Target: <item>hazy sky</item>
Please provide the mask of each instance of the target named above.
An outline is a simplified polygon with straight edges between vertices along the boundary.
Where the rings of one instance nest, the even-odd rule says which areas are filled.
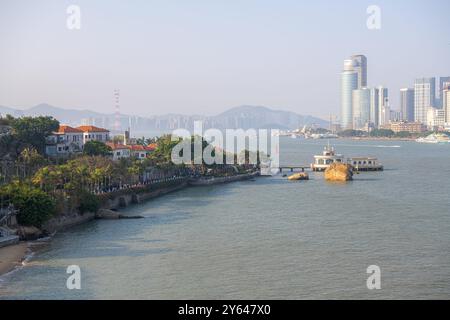
[[[412,85],[415,77],[450,75],[450,0],[400,1],[341,1],[331,0],[327,1],[199,0],[124,1],[78,0],[67,1],[33,0],[0,0],[0,105],[27,107],[43,102],[62,107],[81,109],[87,108],[103,112],[114,112],[113,89],[121,88],[121,112],[143,115],[181,113],[216,114],[231,107],[245,104],[261,105],[324,117],[340,113],[340,73],[344,59],[353,54],[361,53],[368,57],[368,86],[383,84],[389,88],[393,107],[398,108],[398,89]],[[66,27],[67,7],[73,3],[81,8],[81,30],[70,30]],[[366,8],[373,3],[381,8],[381,30],[368,30]]]

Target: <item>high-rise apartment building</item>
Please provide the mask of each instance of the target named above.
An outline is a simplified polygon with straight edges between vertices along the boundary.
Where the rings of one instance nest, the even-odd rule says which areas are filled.
[[[383,126],[389,123],[390,119],[390,111],[388,93],[388,89],[382,86],[378,86],[378,126]]]
[[[427,112],[430,107],[434,107],[435,99],[435,78],[434,77],[430,78],[420,78],[415,80],[414,91],[414,120],[426,124],[427,122]]]
[[[442,99],[443,107],[445,114],[445,123],[446,123],[450,124],[450,83],[443,89],[441,99]]]
[[[443,91],[449,84],[450,86],[450,76],[445,76],[447,77],[439,77],[439,87],[437,91],[436,104],[434,105],[438,108],[443,108],[444,101],[443,96]]]
[[[403,88],[401,89],[400,90],[400,105],[401,117],[403,121],[413,122],[414,120],[414,89],[410,88]]]
[[[361,130],[368,127],[367,125],[370,120],[370,89],[365,87],[358,89],[353,91],[352,98],[353,120],[353,129],[357,130]]]
[[[354,64],[353,60],[344,60],[344,69],[341,74],[341,117],[342,129],[353,129],[353,111],[352,98],[353,90],[357,89],[358,85],[358,74],[354,68]]]
[[[372,127],[378,128],[379,124],[378,120],[379,118],[379,105],[378,101],[379,97],[379,92],[378,88],[371,88],[370,91],[370,123],[374,126]]]
[[[353,67],[356,72],[357,72],[358,76],[358,89],[365,87],[367,87],[367,58],[363,55],[354,55],[350,57],[353,62]]]

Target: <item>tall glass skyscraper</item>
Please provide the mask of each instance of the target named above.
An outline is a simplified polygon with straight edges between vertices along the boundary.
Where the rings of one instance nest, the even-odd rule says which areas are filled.
[[[415,80],[414,91],[414,120],[426,124],[427,122],[427,116],[428,108],[434,107],[435,101],[435,77],[429,78],[420,78]]]
[[[376,129],[379,125],[378,119],[379,117],[379,105],[378,100],[379,96],[379,92],[378,88],[371,88],[370,91],[370,121]]]
[[[389,122],[390,114],[389,102],[388,93],[388,89],[382,86],[380,86],[376,89],[378,89],[378,126],[382,126],[388,123]]]
[[[356,72],[357,72],[358,76],[358,89],[363,87],[367,87],[367,58],[363,55],[355,55],[351,56],[351,60],[353,60],[353,67]]]
[[[440,77],[439,80],[439,88],[437,92],[436,105],[436,107],[443,108],[444,99],[443,98],[443,91],[446,87],[446,84],[450,84],[450,76],[446,76],[448,77]]]
[[[414,89],[410,88],[403,88],[401,89],[400,90],[400,109],[402,116],[402,120],[410,122],[414,122]]]
[[[370,118],[370,105],[371,101],[370,89],[364,87],[353,91],[352,99],[353,107],[353,129],[360,130],[364,129],[369,122]]]
[[[358,73],[354,69],[354,65],[353,60],[344,60],[344,69],[341,74],[341,123],[344,130],[353,128],[353,117],[352,94],[353,90],[357,89],[358,85]]]

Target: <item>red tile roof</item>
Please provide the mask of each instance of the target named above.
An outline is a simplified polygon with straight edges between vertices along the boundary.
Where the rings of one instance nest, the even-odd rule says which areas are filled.
[[[76,127],[84,132],[108,132],[110,131],[106,129],[93,126],[78,126],[80,127]]]
[[[57,133],[63,134],[68,133],[83,133],[83,131],[79,129],[71,127],[67,125],[60,125],[58,129]]]
[[[106,142],[106,145],[110,147],[111,147],[112,150],[125,149],[130,149],[130,146],[129,145],[117,144],[116,144],[112,142]]]
[[[133,151],[152,151],[154,150],[156,146],[155,144],[152,144],[147,146],[139,145],[132,145],[130,146]]]

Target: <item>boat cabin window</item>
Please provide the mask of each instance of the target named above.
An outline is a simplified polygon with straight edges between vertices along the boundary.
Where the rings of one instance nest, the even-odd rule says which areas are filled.
[[[341,159],[336,159],[336,162],[341,162]]]

